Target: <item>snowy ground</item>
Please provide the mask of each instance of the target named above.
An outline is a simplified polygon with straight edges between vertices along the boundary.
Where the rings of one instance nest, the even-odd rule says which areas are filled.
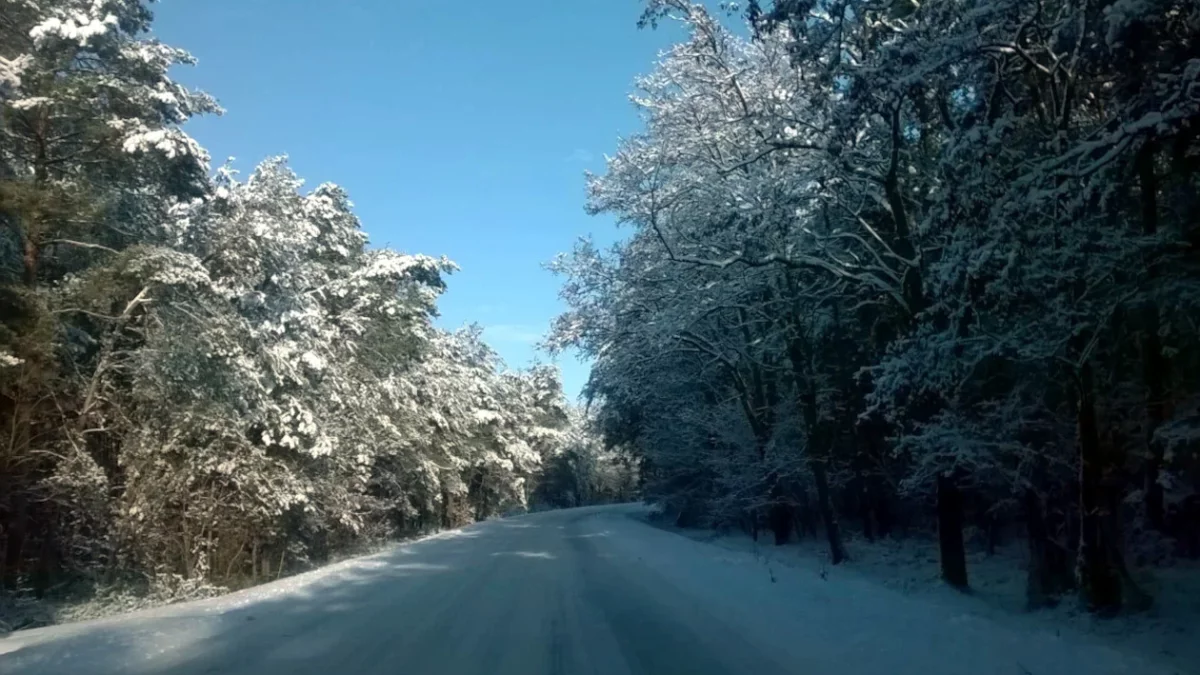
[[[652,527],[638,519],[641,507],[621,506],[559,511],[483,523],[231,595],[96,621],[17,632],[0,640],[0,669],[5,675],[119,673],[306,673],[621,674],[770,675],[778,673],[880,675],[1004,675],[1076,673],[1091,675],[1161,675],[1184,672],[1159,659],[1144,659],[1085,636],[1043,629],[1032,623],[999,621],[968,610],[960,602],[903,593],[863,576],[765,562],[748,551],[710,545]]]
[[[1171,566],[1134,571],[1138,582],[1156,598],[1150,611],[1101,620],[1082,610],[1075,598],[1065,598],[1057,608],[1026,612],[1025,599],[1027,552],[1023,540],[1001,547],[990,557],[980,548],[968,549],[968,573],[972,591],[967,597],[949,588],[940,578],[936,539],[918,537],[869,541],[847,533],[845,545],[851,560],[838,568],[829,566],[826,540],[812,537],[780,547],[771,545],[769,532],[759,544],[743,533],[722,533],[698,529],[683,530],[658,523],[661,528],[714,546],[751,555],[769,570],[784,568],[803,570],[835,580],[854,578],[885,586],[912,598],[958,608],[963,612],[1002,624],[1044,632],[1069,632],[1163,663],[1181,673],[1200,673],[1200,565],[1193,561],[1180,561]]]
[[[40,600],[34,598],[28,591],[18,594],[0,594],[0,638],[10,631],[99,619],[184,602],[202,600],[230,593],[228,589],[197,580],[185,580],[177,575],[163,575],[147,584],[129,585],[116,584],[104,587],[82,585],[73,592],[51,594]],[[355,552],[342,552],[323,567],[336,567],[351,559],[365,557],[394,548],[398,543],[373,542],[360,546]]]

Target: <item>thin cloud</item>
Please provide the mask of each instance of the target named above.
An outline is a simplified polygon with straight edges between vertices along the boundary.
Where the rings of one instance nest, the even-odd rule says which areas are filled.
[[[577,148],[570,153],[567,158],[567,161],[579,163],[591,163],[595,158],[595,154],[583,148]]]
[[[515,324],[496,324],[484,327],[485,338],[493,341],[534,345],[543,339],[543,332],[532,326]]]
[[[505,313],[510,311],[510,306],[505,303],[484,303],[474,307],[473,314],[476,315],[491,315]]]

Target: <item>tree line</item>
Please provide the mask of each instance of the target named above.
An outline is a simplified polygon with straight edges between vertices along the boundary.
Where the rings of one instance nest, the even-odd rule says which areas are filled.
[[[550,346],[579,348],[596,360],[587,389],[607,443],[638,455],[648,497],[664,504],[680,523],[770,531],[777,543],[822,529],[833,564],[846,559],[842,529],[852,526],[870,539],[906,528],[937,526],[945,581],[968,588],[965,542],[976,531],[992,546],[1010,531],[1022,532],[1029,550],[1028,600],[1036,608],[1074,591],[1096,613],[1144,606],[1151,600],[1129,572],[1133,566],[1200,554],[1200,353],[1196,320],[1200,291],[1200,4],[1178,0],[967,0],[955,3],[859,0],[753,2],[728,21],[687,0],[649,0],[642,22],[676,21],[688,36],[665,53],[632,95],[645,129],[621,141],[602,174],[588,177],[589,211],[614,215],[630,235],[608,251],[584,241],[554,262],[568,309],[555,323]]]
[[[589,416],[586,411],[574,407],[569,413],[569,424],[562,434],[556,453],[543,461],[535,488],[530,500],[532,508],[570,508],[589,505],[630,502],[641,497],[640,478],[637,458],[621,448],[606,445],[596,426],[596,420]]]
[[[0,0],[0,590],[42,593],[67,581],[243,585],[306,567],[364,543],[463,524],[527,506],[545,459],[557,454],[570,421],[558,374],[550,366],[506,371],[476,327],[449,332],[435,327],[436,302],[454,265],[449,260],[371,247],[343,189],[329,183],[306,191],[283,157],[266,160],[243,180],[229,165],[211,173],[206,151],[180,128],[194,116],[220,112],[215,99],[172,81],[169,70],[193,62],[189,54],[150,37],[152,14],[142,0]]]

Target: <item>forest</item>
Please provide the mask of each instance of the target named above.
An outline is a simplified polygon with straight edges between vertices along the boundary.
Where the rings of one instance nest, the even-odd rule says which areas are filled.
[[[848,531],[867,538],[936,531],[941,577],[958,589],[972,586],[964,549],[979,537],[990,547],[1017,536],[1028,549],[1027,601],[1035,609],[1074,596],[1098,616],[1145,608],[1155,600],[1132,571],[1200,555],[1200,307],[1200,4],[1186,0],[785,0],[714,10],[683,0],[650,0],[641,23],[681,25],[687,37],[667,51],[630,97],[645,123],[642,131],[621,140],[602,173],[588,177],[588,210],[617,218],[627,237],[605,250],[586,240],[554,262],[568,309],[553,325],[550,348],[578,348],[596,361],[586,391],[607,445],[638,457],[646,498],[662,505],[675,524],[744,531],[782,544],[798,536],[823,538],[831,564],[843,563]]]
[[[554,366],[506,369],[474,325],[452,332],[436,327],[437,302],[455,265],[449,260],[370,246],[346,192],[332,183],[306,189],[283,157],[268,159],[243,178],[228,164],[211,171],[209,156],[181,127],[194,116],[220,114],[216,99],[171,80],[170,70],[193,63],[189,54],[152,38],[151,12],[141,0],[3,0],[0,4],[0,491],[0,595],[41,595],[73,587],[124,584],[167,598],[247,585],[310,567],[364,546],[551,503],[568,505],[631,494],[633,483],[586,432],[582,415],[568,405]]]
[[[648,0],[640,24],[681,26],[685,38],[662,54],[631,96],[644,128],[619,141],[603,172],[587,175],[587,211],[618,220],[625,236],[607,249],[586,240],[551,262],[565,307],[544,342],[551,354],[576,350],[593,363],[584,411],[568,402],[554,366],[507,368],[476,325],[449,331],[438,323],[438,301],[456,267],[450,259],[371,246],[346,191],[330,183],[307,188],[281,154],[241,176],[231,162],[217,165],[184,128],[191,118],[221,114],[217,99],[172,79],[193,57],[154,38],[149,4],[140,0],[0,0],[0,601],[124,585],[163,599],[195,597],[271,580],[386,542],[512,513],[645,497],[679,526],[741,531],[777,544],[819,536],[833,565],[847,562],[847,538],[937,537],[940,576],[954,588],[972,589],[967,549],[1019,541],[1027,550],[1026,601],[1034,609],[1074,597],[1103,617],[1155,603],[1137,572],[1200,557],[1200,3],[1189,0],[780,0],[736,6]]]

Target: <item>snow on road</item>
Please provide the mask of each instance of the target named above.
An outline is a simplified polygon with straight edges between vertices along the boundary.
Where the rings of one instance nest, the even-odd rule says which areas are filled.
[[[820,675],[1008,675],[1076,673],[1091,675],[1168,675],[1173,671],[1078,636],[1068,637],[990,621],[950,604],[929,603],[853,578],[826,579],[802,569],[769,569],[751,555],[714,547],[650,527],[630,515],[641,507],[621,506],[560,511],[482,523],[224,597],[91,622],[24,631],[0,640],[0,673],[7,675],[207,673],[255,674],[559,674]]]

